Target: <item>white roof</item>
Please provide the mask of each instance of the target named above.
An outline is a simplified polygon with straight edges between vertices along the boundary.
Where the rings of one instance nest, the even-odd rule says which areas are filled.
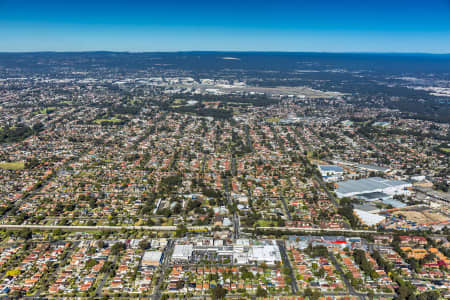
[[[146,251],[142,259],[144,261],[160,261],[162,254],[162,252],[160,251]]]
[[[248,264],[248,254],[246,253],[233,253],[233,262],[237,264]]]
[[[192,255],[193,250],[193,246],[189,244],[190,245],[175,245],[174,250],[171,258],[180,259],[178,258],[187,259]]]
[[[354,213],[358,216],[363,224],[370,226],[376,225],[385,220],[385,217],[380,215],[366,212],[362,210],[356,209],[354,209]]]
[[[378,177],[373,177],[364,179],[356,180],[350,180],[338,183],[337,193],[342,195],[353,194],[360,194],[364,193],[380,191],[387,188],[407,186],[411,186],[408,182],[396,180],[390,180]]]
[[[257,245],[259,246],[253,246],[251,247],[248,255],[250,260],[263,261],[268,262],[281,261],[281,257],[278,246],[274,245],[261,245],[263,246]]]
[[[243,246],[248,246],[250,245],[250,241],[247,239],[237,239],[235,243],[236,245]]]
[[[334,165],[319,165],[319,169],[322,171],[327,172],[342,172],[344,171],[342,167]]]

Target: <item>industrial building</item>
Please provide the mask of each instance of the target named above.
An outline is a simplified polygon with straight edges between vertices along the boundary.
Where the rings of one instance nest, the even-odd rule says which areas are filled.
[[[344,197],[352,197],[357,196],[362,194],[375,193],[383,193],[391,196],[398,194],[407,195],[411,192],[407,189],[412,187],[412,184],[404,181],[394,180],[390,180],[378,177],[369,178],[357,180],[350,180],[338,183],[337,184],[336,195],[341,198]]]
[[[188,262],[192,256],[193,249],[193,245],[188,244],[186,245],[175,245],[172,256],[172,260],[175,262]]]
[[[231,245],[219,246],[212,245],[206,246],[205,245],[179,244],[175,245],[171,260],[176,263],[184,263],[189,262],[193,263],[211,256],[219,259],[228,259],[237,265],[257,264],[264,263],[270,266],[274,266],[279,262],[281,262],[281,254],[278,246],[275,241],[269,240],[258,241],[242,240],[238,240],[235,244]]]
[[[160,265],[162,258],[162,252],[160,251],[146,251],[143,256],[142,261],[142,266],[151,266],[156,267]]]
[[[400,208],[406,206],[404,203],[393,199],[392,195],[380,192],[373,192],[369,193],[359,194],[356,197],[361,200],[365,201],[366,202],[371,202],[378,201],[383,203],[387,205],[391,205],[394,208]]]
[[[352,249],[355,247],[362,247],[362,239],[359,237],[330,236],[329,236],[289,236],[285,246],[289,249],[295,248],[299,249],[304,250],[310,245],[313,247],[320,246],[324,246],[328,248],[332,248],[342,250],[347,247]]]
[[[264,263],[268,265],[276,265],[277,262],[281,262],[281,255],[278,247],[275,243],[275,240],[273,245],[257,245],[251,246],[248,252],[248,259],[249,263]]]
[[[342,180],[344,174],[344,170],[342,167],[335,165],[319,165],[318,167],[323,179],[328,182]]]
[[[360,219],[361,223],[365,225],[372,226],[377,225],[385,221],[386,217],[380,215],[367,212],[363,210],[358,209],[354,209],[354,212],[356,216]]]
[[[374,165],[361,164],[357,164],[357,168],[363,171],[370,172],[380,172],[385,173],[391,170],[388,168],[378,166]]]

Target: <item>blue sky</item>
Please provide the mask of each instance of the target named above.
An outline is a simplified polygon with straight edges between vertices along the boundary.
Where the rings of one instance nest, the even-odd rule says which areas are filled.
[[[82,51],[99,50],[122,51],[178,51],[201,50],[246,51],[302,51],[347,52],[417,52],[450,53],[450,0],[388,0],[345,0],[323,1],[280,0],[276,1],[234,0],[223,1],[217,0],[194,0],[186,1],[164,0],[157,1],[115,0],[33,0],[0,0],[0,51]]]

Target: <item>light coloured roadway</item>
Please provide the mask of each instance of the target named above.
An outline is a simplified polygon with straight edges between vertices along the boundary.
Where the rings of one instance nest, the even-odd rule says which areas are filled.
[[[14,230],[23,229],[48,230],[54,230],[58,229],[62,230],[83,231],[112,230],[120,231],[121,230],[137,230],[160,231],[176,231],[177,227],[175,226],[74,226],[52,225],[22,225],[0,224],[0,229],[16,229]],[[381,233],[376,231],[370,230],[337,229],[321,228],[307,228],[285,227],[256,227],[256,229],[265,230],[273,230],[297,232],[340,232],[363,233]],[[191,231],[209,231],[214,227],[210,226],[188,226],[187,229]],[[247,229],[253,230],[253,228],[242,228]]]

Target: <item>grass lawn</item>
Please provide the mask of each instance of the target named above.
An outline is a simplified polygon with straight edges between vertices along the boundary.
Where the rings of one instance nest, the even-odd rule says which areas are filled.
[[[440,148],[440,150],[446,153],[450,153],[450,148]]]
[[[249,106],[252,104],[248,103],[232,102],[228,102],[225,104],[227,104],[231,106]]]
[[[0,169],[13,170],[20,170],[25,168],[25,163],[22,161],[16,161],[18,162],[14,162],[0,163]]]
[[[263,220],[261,219],[256,222],[256,224],[257,226],[262,227],[270,227],[275,225],[273,221],[267,220]]]
[[[175,99],[173,103],[173,104],[178,105],[180,105],[185,104],[185,100],[183,99]]]
[[[40,110],[41,115],[42,114],[46,114],[54,112],[56,109],[56,107],[46,107],[48,108],[44,108]]]
[[[278,123],[281,119],[277,117],[273,117],[271,118],[267,118],[266,120],[267,122]]]
[[[101,122],[117,123],[121,122],[123,120],[117,119],[98,119],[94,121],[94,123],[99,124],[103,123]]]

